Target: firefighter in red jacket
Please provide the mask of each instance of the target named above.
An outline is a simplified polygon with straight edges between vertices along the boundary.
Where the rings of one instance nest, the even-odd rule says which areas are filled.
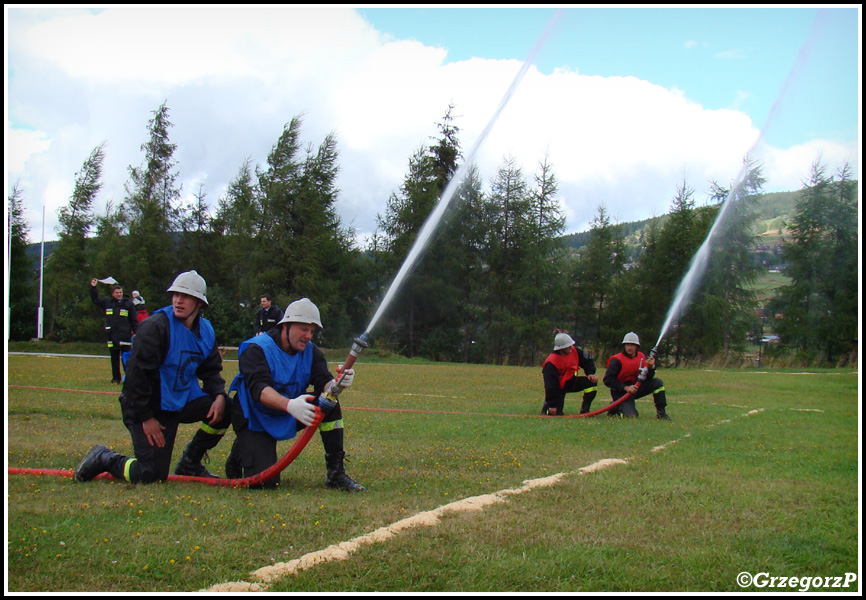
[[[562,415],[566,393],[584,392],[580,415],[589,412],[591,403],[597,392],[597,383],[596,368],[591,356],[587,353],[576,347],[574,340],[566,333],[556,333],[553,351],[547,358],[543,364],[542,371],[545,390],[545,399],[541,413],[543,415]],[[580,368],[584,370],[585,376],[577,376]]]
[[[609,358],[607,364],[607,369],[603,379],[604,384],[610,389],[613,403],[628,393],[632,394],[630,398],[608,412],[609,416],[620,415],[627,417],[639,417],[635,404],[636,399],[652,394],[657,412],[657,418],[663,420],[673,420],[665,413],[666,399],[664,384],[662,380],[654,377],[655,373],[655,356],[646,357],[639,349],[640,343],[637,333],[629,332],[624,337],[622,342],[623,351]],[[637,384],[640,371],[644,366],[648,368],[646,379],[638,388]]]

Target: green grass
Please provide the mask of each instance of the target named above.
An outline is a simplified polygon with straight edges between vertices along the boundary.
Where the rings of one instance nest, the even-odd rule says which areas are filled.
[[[47,340],[32,340],[28,341],[8,341],[8,351],[17,353],[76,354],[108,357],[108,351],[104,343],[86,342],[61,343]],[[390,364],[434,364],[430,360],[422,358],[408,358],[391,351],[377,348],[373,346],[363,352],[364,362],[369,363],[386,362]],[[349,349],[333,349],[323,348],[326,358],[333,362],[341,362],[345,360]],[[223,347],[223,356],[225,360],[237,360],[237,352],[236,347]]]
[[[565,473],[555,485],[528,490],[476,511],[446,513],[437,524],[407,529],[387,540],[362,546],[347,557],[269,582],[270,592],[741,592],[735,577],[743,571],[789,577],[839,576],[858,571],[858,374],[842,370],[800,374],[785,372],[663,370],[673,423],[657,422],[650,400],[637,401],[641,419],[561,419],[536,417],[542,400],[539,368],[365,362],[361,357],[354,386],[342,396],[347,435],[348,472],[370,490],[362,495],[325,490],[323,451],[316,438],[282,475],[283,483],[277,490],[245,490],[179,483],[138,486],[100,481],[76,485],[67,478],[9,475],[7,488],[7,589],[13,592],[191,592],[234,581],[256,582],[253,571],[301,557],[462,499],[518,488],[522,482]],[[94,442],[128,453],[132,450],[104,359],[9,356],[8,365],[7,439],[9,467],[72,468]],[[211,452],[210,470],[222,473],[233,433]],[[625,459],[627,464],[580,475],[579,469],[605,458]],[[189,424],[179,432],[175,458],[196,427]],[[238,366],[228,359],[224,375],[230,380]],[[363,411],[364,407],[440,412]],[[575,411],[579,400],[569,395],[565,411]],[[750,591],[791,591],[751,587]],[[14,386],[60,388],[55,391]]]
[[[764,302],[774,298],[778,293],[778,289],[791,284],[791,279],[787,276],[781,273],[762,272],[756,282],[750,287],[756,294],[759,301]]]

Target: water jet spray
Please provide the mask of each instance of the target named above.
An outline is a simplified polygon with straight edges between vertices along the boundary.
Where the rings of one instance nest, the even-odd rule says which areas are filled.
[[[747,152],[743,165],[730,190],[722,202],[718,215],[709,233],[690,263],[689,268],[677,289],[674,299],[661,330],[654,350],[657,349],[672,323],[680,316],[696,290],[708,263],[712,243],[731,206],[745,193],[744,188],[747,184],[750,170],[749,158],[764,141],[766,135],[778,112],[789,87],[800,71],[806,60],[811,41],[824,18],[825,10],[821,8],[816,14],[809,37],[801,47],[797,57],[783,84],[781,89],[756,139]]]

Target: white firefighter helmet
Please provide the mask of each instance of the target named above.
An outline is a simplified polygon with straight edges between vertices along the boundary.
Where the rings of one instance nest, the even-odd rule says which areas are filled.
[[[640,342],[638,336],[635,332],[628,332],[624,337],[622,341],[622,345],[627,343],[634,344],[640,346]]]
[[[554,351],[565,349],[575,345],[574,341],[569,334],[565,333],[558,333],[555,337]]]
[[[172,284],[166,291],[183,293],[202,300],[207,307],[208,303],[206,295],[207,287],[204,278],[194,270],[192,270],[178,275]]]
[[[323,329],[320,318],[320,314],[318,309],[314,303],[307,298],[303,298],[290,304],[287,308],[282,319],[278,324],[287,323],[297,323],[314,324]]]

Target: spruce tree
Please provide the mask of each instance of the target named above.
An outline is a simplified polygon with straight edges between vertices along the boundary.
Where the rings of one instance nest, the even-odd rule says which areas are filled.
[[[615,321],[611,322],[611,306],[620,300],[614,294],[614,285],[625,269],[624,243],[618,226],[611,222],[606,206],[602,204],[591,224],[589,243],[582,254],[578,263],[578,285],[571,296],[571,309],[584,325],[574,334],[584,338],[603,340],[623,335],[619,331],[624,327]]]
[[[91,306],[88,289],[89,282],[95,275],[89,250],[89,237],[96,223],[96,218],[93,213],[93,203],[102,185],[101,176],[105,156],[103,143],[93,149],[75,176],[75,184],[69,203],[59,210],[58,243],[46,263],[46,274],[45,278],[48,302],[46,336],[64,340],[92,339],[99,328]]]
[[[536,364],[548,353],[549,340],[566,298],[565,287],[563,245],[561,241],[565,220],[558,199],[558,181],[548,155],[538,164],[534,179],[535,187],[530,192],[530,207],[528,223],[530,237],[523,265],[522,278],[523,300],[521,333],[524,340],[521,363]]]
[[[679,287],[699,246],[707,231],[706,224],[695,211],[694,191],[685,178],[677,187],[668,217],[640,260],[636,286],[630,293],[634,295],[628,322],[623,324],[624,331],[637,331],[643,340],[659,335],[668,310],[672,305]],[[676,362],[688,350],[687,319],[681,315],[671,332]]]
[[[523,295],[527,292],[522,280],[527,264],[523,263],[531,237],[529,216],[531,211],[531,196],[524,174],[512,156],[503,161],[492,183],[489,198],[490,206],[490,236],[487,251],[489,265],[488,310],[487,320],[490,339],[491,360],[496,364],[503,364],[512,360],[518,355],[521,342],[520,325],[523,321]]]
[[[414,265],[411,275],[402,282],[397,294],[397,301],[389,313],[392,342],[411,356],[422,354],[439,357],[459,346],[459,313],[454,306],[453,281],[454,255],[452,240],[454,233],[445,226],[456,209],[452,201],[447,218],[442,222],[420,258]],[[460,152],[457,136],[459,129],[453,124],[452,105],[437,126],[441,135],[433,145],[418,148],[410,158],[408,172],[398,193],[392,193],[387,203],[385,216],[378,216],[377,222],[382,230],[389,272],[396,275],[412,249],[419,234],[456,171]]]
[[[9,307],[6,328],[8,338],[14,340],[24,340],[36,337],[38,317],[38,300],[36,292],[34,264],[27,254],[29,227],[24,215],[23,193],[17,181],[7,198],[8,216],[7,228],[9,255]]]
[[[210,228],[214,235],[220,239],[216,252],[221,267],[214,280],[214,285],[219,285],[230,291],[234,303],[256,304],[257,296],[268,291],[263,288],[263,283],[253,278],[251,274],[260,272],[260,261],[266,260],[267,255],[261,247],[263,245],[259,239],[265,219],[261,200],[253,170],[252,160],[248,158],[242,164],[234,178],[230,181],[224,196],[220,197],[214,218],[210,221]],[[254,319],[250,315],[248,325],[252,329]]]
[[[145,155],[143,165],[131,168],[124,204],[120,208],[124,218],[113,219],[119,224],[124,223],[129,227],[124,251],[122,272],[115,277],[123,283],[151,293],[164,290],[179,272],[199,268],[178,252],[178,235],[181,229],[179,200],[181,194],[174,155],[177,146],[169,141],[169,130],[173,125],[169,120],[169,110],[165,101],[154,113],[148,124],[149,140],[140,146]],[[206,280],[209,273],[202,272]]]
[[[786,274],[792,282],[781,290],[775,310],[783,315],[775,324],[784,344],[812,353],[831,363],[856,346],[857,264],[857,192],[847,167],[840,169],[838,182],[828,175],[819,158],[813,163],[808,180],[796,204],[796,212],[790,227],[791,239],[785,243]]]
[[[457,317],[452,333],[459,333],[459,338],[455,345],[456,352],[453,360],[464,362],[480,362],[484,360],[486,349],[486,332],[483,319],[486,300],[483,290],[488,272],[485,251],[485,244],[488,233],[489,212],[477,166],[471,165],[458,190],[453,213],[449,216],[445,243],[451,251],[449,268],[451,273],[449,278],[451,307]]]
[[[336,137],[329,133],[315,151],[309,144],[302,156],[300,137],[302,122],[301,117],[295,117],[287,124],[268,157],[266,169],[257,175],[263,218],[253,261],[260,268],[255,274],[261,290],[270,290],[285,295],[287,303],[308,296],[319,308],[323,318],[329,317],[331,324],[323,335],[345,338],[354,324],[350,323],[346,299],[354,290],[354,285],[347,284],[347,279],[354,271],[357,257],[353,252],[352,231],[343,228],[335,207],[339,191],[335,183],[339,169]]]
[[[702,355],[707,356],[720,351],[725,355],[743,351],[747,333],[752,327],[757,306],[752,286],[758,278],[758,268],[752,263],[750,251],[754,244],[753,226],[757,218],[755,207],[756,195],[760,193],[765,182],[760,164],[747,157],[744,162],[744,176],[729,189],[724,188],[715,182],[711,182],[711,198],[720,203],[717,208],[723,213],[717,217],[717,210],[709,211],[708,217],[720,220],[713,228],[713,237],[709,241],[711,254],[700,296],[695,301],[696,309],[701,315],[700,321],[705,333],[697,341],[697,350]]]

